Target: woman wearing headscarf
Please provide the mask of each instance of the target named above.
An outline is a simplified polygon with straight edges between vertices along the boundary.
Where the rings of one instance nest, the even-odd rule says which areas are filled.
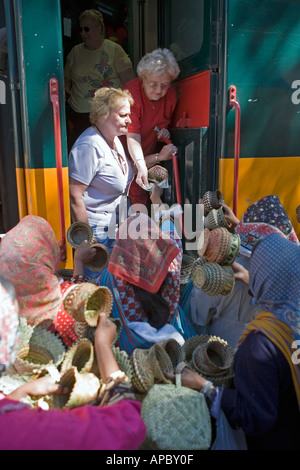
[[[155,209],[153,219],[142,213],[136,213],[129,216],[120,227],[118,232],[117,237],[108,265],[97,280],[97,284],[109,287],[113,294],[114,301],[112,315],[121,320],[123,328],[119,338],[120,347],[131,354],[134,348],[149,348],[156,342],[172,337],[180,343],[185,339],[195,334],[194,329],[183,311],[179,306],[180,290],[180,274],[182,259],[182,245],[174,224],[174,219],[180,215],[181,209],[179,205],[175,205],[165,210],[160,197],[160,190],[155,183],[150,197]]]
[[[37,325],[56,330],[60,335],[66,346],[70,346],[79,339],[75,329],[75,321],[65,310],[63,304],[63,296],[74,283],[80,283],[87,280],[83,274],[84,263],[92,259],[95,253],[95,249],[91,248],[89,244],[83,242],[81,246],[76,249],[74,256],[74,276],[71,281],[61,282],[56,274],[60,261],[60,248],[54,232],[50,224],[42,217],[31,215],[25,217],[3,237],[0,246],[0,273],[11,281],[15,287],[19,308],[19,315],[26,318],[28,325]]]
[[[245,433],[249,450],[299,450],[300,424],[300,348],[300,250],[298,245],[278,233],[274,233],[265,237],[254,247],[250,262],[249,272],[241,266],[235,274],[244,282],[248,283],[255,300],[261,308],[261,312],[249,323],[242,336],[234,360],[234,389],[224,389],[221,400],[221,408],[232,426],[242,428]],[[184,368],[183,385],[188,380],[192,387],[201,390],[205,385],[213,394],[219,393],[219,389],[199,375]],[[211,411],[217,402],[217,396],[212,406]]]
[[[41,396],[56,393],[67,393],[58,383],[54,383],[50,375],[25,383],[6,396],[0,392],[0,450],[137,450],[145,438],[145,427],[140,414],[141,404],[135,400],[130,388],[130,383],[126,382],[127,397],[120,395],[120,382],[125,381],[125,377],[117,379],[122,375],[111,348],[111,343],[116,333],[116,326],[104,315],[100,316],[94,339],[95,350],[101,375],[105,383],[109,384],[111,400],[118,394],[119,401],[111,405],[108,399],[99,406],[86,405],[71,409],[54,409],[44,410],[38,407],[31,408],[20,400],[28,396]],[[18,329],[18,314],[15,303],[0,281],[0,376],[13,363],[17,352],[19,338]]]

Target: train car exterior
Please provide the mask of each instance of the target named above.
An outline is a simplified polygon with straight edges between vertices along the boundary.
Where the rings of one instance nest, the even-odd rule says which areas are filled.
[[[172,141],[179,147],[178,156],[182,204],[191,205],[195,220],[198,203],[206,190],[221,189],[226,201],[240,218],[248,206],[265,195],[274,194],[278,195],[298,233],[300,232],[295,210],[300,203],[300,187],[298,180],[300,165],[299,137],[300,71],[299,61],[300,41],[300,4],[295,0],[287,2],[283,0],[186,0],[183,5],[180,0],[109,1],[25,0],[1,0],[0,7],[6,21],[0,24],[1,32],[5,26],[7,35],[8,65],[0,75],[0,127],[1,197],[4,233],[26,214],[36,214],[48,219],[65,251],[66,259],[63,264],[67,267],[72,258],[70,249],[65,243],[65,231],[70,223],[63,69],[65,57],[72,45],[80,40],[76,26],[80,12],[86,8],[99,8],[105,18],[109,37],[120,42],[125,47],[135,66],[143,54],[157,47],[169,47],[178,60],[181,72],[175,83],[178,95],[178,102],[171,128]],[[177,198],[174,175],[168,199],[172,204]]]

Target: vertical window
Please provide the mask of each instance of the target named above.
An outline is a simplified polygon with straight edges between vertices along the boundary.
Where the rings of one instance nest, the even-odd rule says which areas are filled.
[[[203,40],[204,8],[204,0],[197,1],[193,0],[172,0],[171,5],[171,13],[170,17],[171,21],[170,26],[170,48],[178,61],[188,58],[198,52],[201,48]]]

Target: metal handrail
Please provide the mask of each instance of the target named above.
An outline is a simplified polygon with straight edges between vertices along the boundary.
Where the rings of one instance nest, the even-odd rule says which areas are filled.
[[[56,78],[51,78],[49,82],[50,92],[50,99],[53,105],[54,132],[55,138],[55,154],[56,158],[57,180],[58,184],[59,204],[60,226],[60,236],[61,238],[59,243],[60,247],[61,256],[61,260],[64,261],[67,259],[66,245],[65,222],[64,202],[63,187],[62,164],[61,136],[60,112],[59,105],[59,89],[58,82]]]
[[[233,85],[229,87],[229,103],[230,107],[235,109],[235,128],[234,151],[234,175],[233,198],[233,213],[237,216],[238,192],[239,165],[240,151],[240,133],[241,113],[241,109],[239,104],[236,98],[236,87]]]

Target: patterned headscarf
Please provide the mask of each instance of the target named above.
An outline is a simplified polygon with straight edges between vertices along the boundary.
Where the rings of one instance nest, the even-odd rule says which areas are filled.
[[[240,235],[242,246],[251,251],[256,242],[272,233],[277,233],[299,245],[299,241],[289,217],[277,195],[270,195],[262,198],[248,207],[236,228],[236,232]]]
[[[249,286],[256,300],[263,309],[276,315],[279,319],[290,327],[294,335],[296,340],[300,340],[300,247],[294,243],[278,234],[271,234],[260,241],[255,248],[250,259],[249,278]]]
[[[151,293],[157,293],[167,274],[170,264],[180,251],[177,245],[161,231],[156,223],[146,215],[141,213],[137,213],[127,218],[124,223],[120,226],[108,266],[108,272],[114,274],[118,277]]]
[[[60,251],[58,243],[53,230],[49,223],[44,219],[38,216],[29,215],[25,217],[12,229],[4,236],[0,245],[0,271],[2,275],[12,282],[15,288],[20,309],[19,315],[27,318],[27,322],[32,326],[40,323],[46,321],[52,322],[56,315],[62,303],[62,296],[58,280],[55,273],[60,261]]]
[[[0,283],[0,374],[2,373],[2,369],[6,368],[14,362],[16,354],[20,339],[18,326],[19,324],[18,313],[16,308],[10,296],[3,286]]]

